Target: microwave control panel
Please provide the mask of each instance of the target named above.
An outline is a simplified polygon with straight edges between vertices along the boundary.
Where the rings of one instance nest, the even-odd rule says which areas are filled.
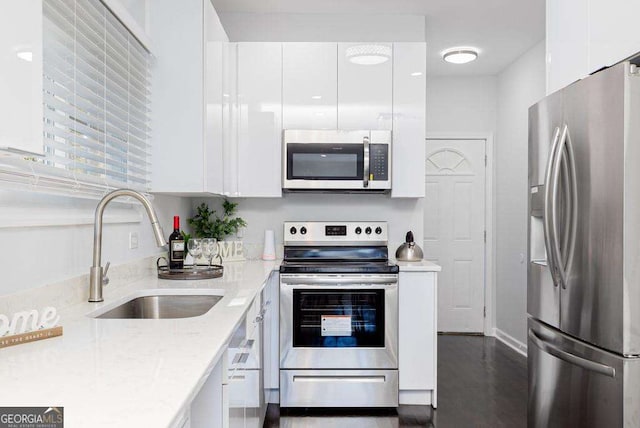
[[[370,144],[370,175],[369,179],[373,181],[385,181],[389,180],[389,144]]]

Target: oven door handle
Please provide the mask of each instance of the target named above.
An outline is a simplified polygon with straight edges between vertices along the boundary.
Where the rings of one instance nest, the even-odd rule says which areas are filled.
[[[281,276],[281,283],[295,286],[295,288],[303,288],[306,286],[312,286],[323,285],[327,286],[338,285],[356,285],[364,288],[368,288],[379,285],[384,285],[397,286],[398,282],[398,278],[364,278],[360,277],[352,278],[330,278],[308,277],[287,277]]]

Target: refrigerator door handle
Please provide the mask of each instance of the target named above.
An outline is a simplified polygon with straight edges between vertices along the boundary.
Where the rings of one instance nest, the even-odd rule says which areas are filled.
[[[570,364],[575,365],[584,369],[598,373],[615,379],[616,372],[614,368],[607,365],[601,364],[581,357],[560,349],[556,346],[541,338],[531,329],[529,329],[528,336],[535,346],[545,352]]]
[[[552,243],[555,259],[556,269],[562,288],[567,289],[567,275],[570,270],[574,254],[577,220],[577,185],[573,147],[571,143],[568,126],[564,124],[559,145],[555,154],[554,169],[552,176],[551,193],[551,226],[553,239]],[[565,210],[566,212],[564,228],[565,233],[561,249],[558,238],[559,233],[557,204],[561,169],[564,177],[566,204]]]
[[[563,284],[563,288],[567,288],[567,278],[570,273],[574,256],[578,221],[578,187],[575,157],[569,129],[565,123],[565,141],[567,160],[566,164],[569,170],[568,172],[570,196],[569,237],[564,260],[564,272],[565,276]]]
[[[548,263],[553,281],[554,286],[558,287],[557,274],[557,270],[556,259],[554,254],[553,235],[553,230],[551,223],[552,213],[551,215],[552,205],[552,189],[551,180],[553,176],[555,156],[560,138],[560,128],[556,127],[553,136],[552,142],[545,173],[544,215],[543,230]]]

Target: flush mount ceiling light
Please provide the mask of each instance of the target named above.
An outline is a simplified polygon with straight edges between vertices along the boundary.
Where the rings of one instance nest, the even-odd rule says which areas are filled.
[[[24,50],[25,51],[20,51],[16,52],[17,57],[23,60],[28,62],[32,62],[33,58],[33,54],[32,51],[28,51]]]
[[[391,47],[382,45],[355,45],[357,46],[352,46],[346,49],[346,56],[349,61],[355,64],[364,65],[374,65],[381,64],[387,61],[391,58],[392,52]]]
[[[450,63],[459,64],[464,64],[475,60],[478,56],[479,52],[476,48],[468,47],[455,47],[446,50],[442,52],[442,56],[445,61]]]

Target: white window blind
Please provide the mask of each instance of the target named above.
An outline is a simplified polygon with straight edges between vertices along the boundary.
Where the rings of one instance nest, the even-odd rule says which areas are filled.
[[[31,185],[75,192],[100,194],[113,188],[126,187],[144,191],[149,191],[150,163],[150,54],[100,0],[43,0],[43,55],[44,159],[13,160],[14,176],[31,176]]]

